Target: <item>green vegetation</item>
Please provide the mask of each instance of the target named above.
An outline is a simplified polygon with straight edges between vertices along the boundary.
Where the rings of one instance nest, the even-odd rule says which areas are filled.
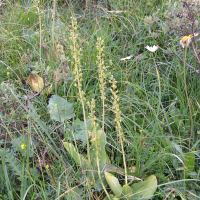
[[[74,1],[54,0],[50,1],[44,0],[2,0],[0,4],[0,42],[0,186],[0,199],[5,200],[46,199],[58,200],[107,199],[111,200],[118,199],[136,200],[141,199],[153,199],[157,200],[166,199],[200,199],[200,91],[199,79],[200,75],[199,27],[200,13],[200,0],[149,1],[143,0],[134,1],[114,0]],[[147,46],[154,47],[154,51]]]

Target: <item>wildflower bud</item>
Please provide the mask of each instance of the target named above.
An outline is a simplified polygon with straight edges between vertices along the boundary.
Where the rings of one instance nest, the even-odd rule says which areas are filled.
[[[27,80],[27,82],[33,89],[34,90],[37,92],[39,92],[44,86],[44,82],[43,78],[42,78],[38,75],[33,74],[29,76]]]

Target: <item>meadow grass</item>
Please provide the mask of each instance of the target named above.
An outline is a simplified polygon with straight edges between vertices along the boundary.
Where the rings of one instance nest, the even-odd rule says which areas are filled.
[[[199,199],[200,194],[199,179],[200,172],[199,163],[199,149],[200,145],[199,130],[200,122],[199,118],[200,94],[199,75],[198,70],[200,65],[191,45],[187,47],[187,52],[180,46],[179,42],[185,32],[181,35],[165,32],[161,26],[166,20],[165,13],[169,8],[169,1],[161,1],[129,0],[123,1],[37,1],[7,1],[0,2],[1,27],[0,36],[1,43],[0,62],[0,146],[0,199],[111,199],[115,197],[121,199]],[[42,90],[35,91],[26,83],[30,74],[37,74],[42,77],[48,94],[42,94]],[[110,171],[115,177],[119,187],[126,186],[126,191],[131,191],[117,197],[114,190],[104,175],[105,171]],[[131,184],[144,182],[154,174],[158,182],[156,187],[149,185],[142,189],[143,193],[130,189]],[[146,49],[146,46],[159,45],[158,50],[153,53]],[[142,197],[149,188],[157,191]],[[198,35],[195,40],[198,48],[199,42]],[[177,58],[176,54],[182,57],[182,62]],[[195,70],[190,69],[187,64],[193,66]]]

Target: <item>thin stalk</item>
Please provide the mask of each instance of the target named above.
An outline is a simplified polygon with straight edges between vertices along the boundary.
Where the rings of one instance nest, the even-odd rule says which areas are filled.
[[[24,195],[24,190],[26,186],[24,183],[25,177],[25,163],[26,153],[24,148],[23,156],[22,171],[21,182],[21,186],[20,195],[22,200]]]
[[[96,152],[97,158],[97,163],[98,173],[99,179],[104,190],[109,200],[111,200],[111,199],[108,193],[102,180],[101,176],[100,172],[101,174],[99,163],[98,152]]]
[[[184,62],[183,68],[184,74],[184,83],[186,96],[189,108],[190,115],[191,121],[191,133],[189,143],[189,147],[191,142],[191,138],[193,135],[193,140],[194,138],[193,129],[193,125],[192,112],[190,104],[190,100],[189,99],[187,90],[186,77],[186,69],[185,65],[186,61],[187,47],[186,45],[185,47]]]
[[[153,57],[153,58],[156,70],[158,81],[159,90],[159,94],[158,98],[159,96],[159,101],[157,113],[157,120],[159,118],[160,108],[161,107],[162,107],[162,111],[165,116],[168,127],[171,135],[172,137],[172,131],[170,126],[168,122],[168,120],[165,113],[162,103],[161,98],[161,81],[159,72],[157,66],[154,56]]]
[[[192,44],[193,50],[198,61],[199,67],[199,74],[200,72],[200,59],[197,53],[194,45],[192,41]]]
[[[72,46],[70,46],[72,53],[74,69],[74,72],[75,78],[77,82],[75,84],[78,89],[79,99],[77,99],[81,102],[82,106],[82,110],[84,121],[84,125],[86,138],[87,144],[87,154],[89,166],[91,164],[90,161],[90,153],[89,138],[86,121],[85,102],[84,91],[82,91],[82,74],[80,58],[80,50],[77,49],[80,47],[78,47],[76,39],[78,38],[77,29],[77,23],[73,16],[72,17],[72,30],[70,34],[71,35],[70,39],[72,42]],[[84,171],[83,172],[83,173],[85,176],[89,190],[92,200],[93,198],[94,200],[90,184]]]
[[[90,160],[90,152],[89,139],[87,129],[86,119],[85,106],[83,98],[84,98],[82,94],[83,94],[82,90],[81,89],[81,84],[79,79],[77,79],[78,87],[79,94],[81,105],[82,103],[82,109],[84,121],[84,125],[86,137],[87,145],[87,151],[88,161],[89,165],[91,163]],[[88,180],[86,175],[85,174],[84,172],[89,189],[89,191],[91,195],[92,199],[93,199],[91,188]],[[77,75],[79,78],[79,70],[77,70]],[[76,53],[75,55],[75,61],[76,59]],[[77,65],[77,62],[75,62],[75,65]],[[77,66],[76,66],[77,68],[79,67]]]
[[[41,63],[41,59],[42,61],[41,56],[42,42],[42,31],[41,20],[41,16],[40,15],[42,14],[39,13],[39,20],[40,34],[40,47],[39,51],[40,61],[40,66],[42,62]]]
[[[81,84],[79,79],[77,79],[78,84],[78,88],[80,99],[80,101],[82,105],[82,109],[84,121],[84,125],[86,137],[87,145],[87,151],[88,161],[90,165],[90,151],[89,140],[87,128],[86,119],[85,106],[82,93],[83,93],[81,89]],[[77,75],[79,78],[79,70],[77,70]],[[76,66],[76,61],[75,64]],[[76,58],[76,55],[75,56]]]
[[[104,47],[103,45],[103,41],[100,36],[98,39],[97,37],[97,46],[98,54],[97,58],[98,62],[98,66],[99,80],[100,84],[99,86],[101,95],[102,105],[102,130],[104,130],[105,116],[105,97],[106,99],[105,90],[105,85],[106,85],[105,81],[105,77],[106,77],[105,73],[106,67],[105,69],[104,61],[103,57],[104,57],[103,51]]]
[[[76,44],[76,39],[77,35],[73,29],[72,35],[73,49],[74,66],[75,74],[76,72],[77,86],[79,95],[81,104],[82,104],[82,109],[84,121],[85,132],[87,144],[87,151],[88,161],[90,164],[90,151],[89,140],[87,128],[86,119],[85,107],[84,98],[84,92],[82,90],[82,85],[81,80],[82,82],[82,77],[80,65],[80,60],[77,54],[80,53],[77,49]]]
[[[87,129],[86,118],[85,107],[84,102],[82,96],[80,96],[81,101],[82,105],[83,116],[84,120],[84,124],[86,136],[87,146],[87,151],[88,161],[90,165],[90,152],[89,139]]]
[[[127,178],[127,171],[126,162],[124,148],[123,143],[123,139],[121,135],[121,132],[119,132],[120,138],[120,142],[122,150],[123,160],[124,165],[125,177],[125,185],[129,184],[128,183]]]
[[[123,141],[123,136],[122,138],[123,134],[122,129],[120,122],[121,124],[121,116],[120,118],[121,112],[119,108],[119,103],[118,105],[119,98],[118,98],[116,89],[117,87],[116,85],[117,81],[112,77],[114,76],[111,76],[109,81],[112,85],[111,88],[112,86],[111,92],[113,96],[112,98],[113,102],[113,106],[112,107],[113,111],[115,114],[116,130],[117,130],[119,135],[118,134],[120,141],[121,149],[123,156],[123,160],[125,175],[125,184],[126,186],[128,182],[127,179],[127,171],[125,155]]]
[[[52,29],[52,39],[53,49],[54,47],[54,33],[55,19],[55,10],[56,4],[56,0],[54,0],[53,5],[53,16]]]
[[[40,64],[42,77],[44,81],[45,84],[45,80],[43,75],[43,71],[41,65],[42,67],[42,52],[41,54],[42,50],[42,29],[41,18],[41,14],[42,14],[40,10],[40,5],[36,5],[39,7],[37,7],[39,16],[39,31],[40,37],[39,52]]]
[[[153,58],[156,70],[158,80],[159,92],[158,99],[159,97],[159,102],[158,106],[157,115],[158,116],[160,112],[161,100],[161,90],[160,77],[156,62],[155,61],[154,55]]]
[[[102,115],[102,130],[104,131],[105,115],[105,95],[104,90],[101,95],[102,95],[102,107],[103,111],[101,112],[103,112]],[[102,72],[101,71],[101,73],[102,73]]]

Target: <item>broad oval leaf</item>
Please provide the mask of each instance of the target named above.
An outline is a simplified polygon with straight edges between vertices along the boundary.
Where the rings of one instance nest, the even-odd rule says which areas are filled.
[[[157,188],[157,179],[155,175],[151,175],[146,181],[141,182],[132,184],[131,187],[133,191],[133,193],[141,197],[143,198],[141,199],[150,199],[153,195]],[[134,197],[134,196],[135,195],[131,196]]]
[[[121,195],[122,189],[122,187],[119,182],[117,178],[113,175],[112,174],[105,171],[104,170],[105,177],[108,184],[115,195]]]
[[[71,156],[74,160],[76,163],[76,164],[80,164],[80,165],[85,167],[88,166],[89,166],[89,165],[85,157],[77,152],[73,144],[72,144],[68,142],[63,142],[63,144],[66,149]]]
[[[132,193],[133,195],[133,191],[131,187],[127,185],[124,185],[122,188],[122,197],[124,197],[124,199],[131,199],[131,197],[128,197],[131,196]]]
[[[64,98],[60,97],[57,95],[53,95],[49,101],[49,103],[48,107],[51,119],[61,122],[61,123],[65,121],[66,120],[71,119],[74,115],[74,110],[73,105],[72,103],[68,103]]]

